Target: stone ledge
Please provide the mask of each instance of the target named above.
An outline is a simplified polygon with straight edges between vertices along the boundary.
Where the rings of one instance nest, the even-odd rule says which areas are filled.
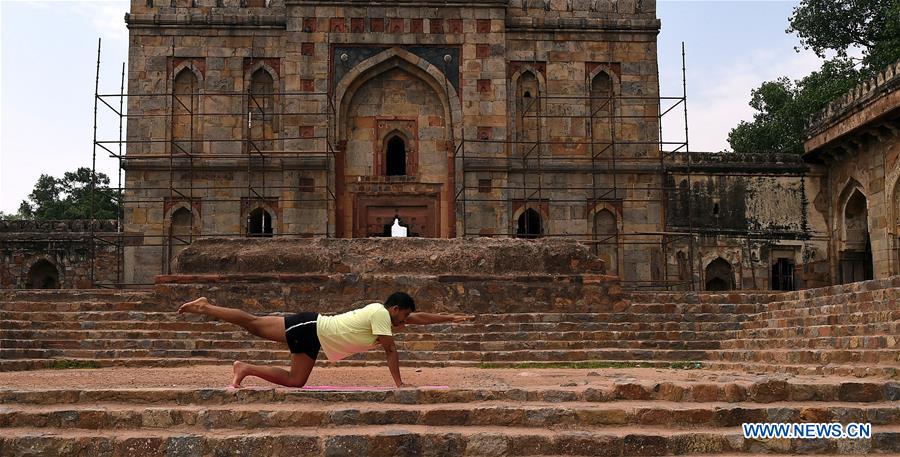
[[[402,239],[380,238],[354,239],[320,238],[293,239],[216,238],[199,240],[178,254],[174,270],[177,274],[198,275],[247,274],[328,274],[343,273],[409,275],[476,275],[485,276],[601,275],[606,272],[603,263],[589,247],[571,240],[553,239],[531,240],[482,238],[445,239],[407,238]]]

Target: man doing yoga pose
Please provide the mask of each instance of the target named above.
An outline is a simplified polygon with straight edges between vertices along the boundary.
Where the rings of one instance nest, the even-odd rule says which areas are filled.
[[[291,371],[275,367],[254,365],[238,361],[233,364],[234,377],[230,386],[239,389],[243,380],[248,376],[255,376],[276,384],[289,387],[303,387],[307,382],[321,347],[329,361],[336,361],[381,346],[385,352],[390,372],[397,387],[404,387],[399,370],[399,358],[393,336],[394,332],[401,329],[406,325],[424,325],[442,323],[458,323],[473,319],[472,315],[456,314],[451,315],[415,312],[415,301],[405,292],[396,292],[388,297],[384,303],[372,303],[362,308],[333,316],[327,316],[309,312],[283,316],[256,316],[241,310],[215,306],[205,296],[184,304],[178,309],[178,313],[202,314],[238,325],[255,336],[277,342],[286,343],[291,353]]]

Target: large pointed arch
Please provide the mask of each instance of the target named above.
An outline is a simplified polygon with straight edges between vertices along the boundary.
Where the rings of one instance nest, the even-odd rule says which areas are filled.
[[[862,184],[854,178],[850,176],[845,183],[838,197],[837,204],[835,211],[835,230],[841,242],[847,239],[847,236],[844,225],[847,206],[852,197],[858,193],[868,202],[868,193]]]
[[[390,70],[399,68],[419,78],[437,94],[443,105],[445,117],[453,128],[449,132],[452,139],[461,138],[461,128],[462,112],[460,99],[453,85],[439,69],[429,62],[402,48],[395,47],[386,50],[360,63],[347,73],[335,87],[333,94],[334,104],[337,108],[335,131],[336,138],[338,142],[347,140],[347,117],[352,99],[356,92],[370,80]]]

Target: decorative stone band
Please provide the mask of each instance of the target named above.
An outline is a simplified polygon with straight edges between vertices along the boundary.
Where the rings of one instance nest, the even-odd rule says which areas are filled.
[[[833,101],[824,109],[813,116],[808,127],[807,137],[813,137],[847,112],[856,107],[864,105],[882,95],[895,90],[900,90],[900,60],[880,72],[875,76],[861,83],[842,96]]]

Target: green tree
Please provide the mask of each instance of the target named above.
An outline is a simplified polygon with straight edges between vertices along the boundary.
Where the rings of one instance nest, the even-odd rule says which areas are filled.
[[[22,219],[22,216],[18,213],[5,213],[1,211],[0,212],[0,220],[9,221]]]
[[[794,82],[785,77],[766,82],[751,92],[750,106],[756,110],[752,122],[743,121],[730,132],[728,140],[732,149],[737,152],[789,152],[802,154],[806,127],[813,114],[826,107],[828,103],[847,92],[860,81],[900,59],[900,0],[803,0],[793,11],[787,32],[798,34],[803,49],[810,49],[823,59],[831,51],[837,56],[824,62],[819,70]],[[863,58],[853,58],[850,52],[855,49],[862,52]]]
[[[42,174],[39,178],[27,200],[21,202],[19,209],[19,215],[24,218],[46,220],[90,219],[91,211],[91,168],[82,167],[73,172],[65,172],[63,178],[58,178]],[[96,219],[115,219],[117,215],[117,208],[112,195],[113,191],[109,187],[110,180],[108,176],[102,173],[96,173],[94,200],[94,213]]]
[[[861,65],[860,69],[865,76],[878,71],[900,59],[900,0],[804,0],[794,10],[787,33],[798,33],[803,48],[812,50],[819,56],[825,59],[827,51],[833,51],[840,57],[848,58],[851,49],[858,49],[862,51],[864,58],[856,59]]]
[[[803,153],[803,141],[808,122],[813,114],[826,107],[829,102],[850,90],[858,81],[859,73],[849,59],[837,58],[824,63],[821,69],[797,81],[793,81],[785,77],[763,83],[760,87],[752,91],[750,105],[756,111],[752,122],[743,121],[729,133],[728,141],[735,152],[776,152]]]

